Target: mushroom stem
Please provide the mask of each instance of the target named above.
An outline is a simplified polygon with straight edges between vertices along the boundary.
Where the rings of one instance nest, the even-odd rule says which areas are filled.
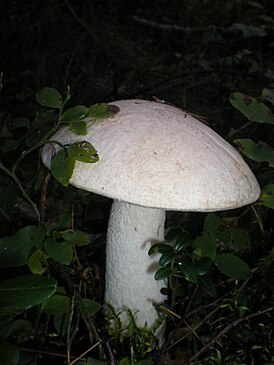
[[[113,306],[116,311],[124,307],[130,308],[134,312],[138,311],[135,318],[138,326],[144,326],[146,322],[149,328],[158,317],[155,307],[153,306],[153,302],[160,303],[166,298],[160,293],[161,288],[166,286],[165,281],[156,281],[153,276],[158,267],[158,255],[148,256],[148,249],[155,243],[164,240],[165,210],[159,209],[147,208],[114,200],[111,211],[107,236],[106,261],[106,278],[105,301]],[[122,316],[123,323],[126,324],[126,316]]]

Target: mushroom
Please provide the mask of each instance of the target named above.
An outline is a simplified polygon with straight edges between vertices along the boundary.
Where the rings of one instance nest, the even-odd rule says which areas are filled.
[[[88,132],[84,139],[93,144],[99,154],[99,163],[89,164],[77,161],[70,183],[75,186],[113,199],[107,235],[106,260],[106,277],[105,300],[118,310],[125,306],[137,312],[135,321],[139,327],[146,323],[150,328],[158,317],[153,302],[160,303],[166,300],[160,289],[166,286],[165,281],[155,281],[154,276],[158,263],[157,256],[149,256],[148,251],[152,244],[164,240],[165,210],[171,210],[207,212],[232,209],[246,205],[257,200],[260,194],[260,188],[251,170],[237,151],[210,128],[181,109],[162,103],[140,100],[121,100],[109,104],[119,107],[119,112],[112,117],[99,121],[88,120]],[[56,133],[52,138],[64,144],[71,143],[82,140],[84,136],[77,136],[66,127]],[[49,169],[53,151],[49,143],[43,149],[42,160]]]

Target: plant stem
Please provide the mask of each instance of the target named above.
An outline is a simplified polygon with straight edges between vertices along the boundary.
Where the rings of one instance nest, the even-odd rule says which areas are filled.
[[[7,168],[1,163],[0,164],[0,169],[2,170],[13,179],[16,184],[21,192],[24,198],[28,201],[32,208],[34,212],[37,217],[38,222],[40,222],[40,214],[38,209],[36,205],[29,196],[25,190],[16,176],[14,172],[11,171]]]

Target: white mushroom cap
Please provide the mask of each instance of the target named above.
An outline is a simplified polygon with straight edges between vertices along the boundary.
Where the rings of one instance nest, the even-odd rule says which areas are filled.
[[[84,139],[92,144],[97,150],[99,157],[99,161],[93,164],[89,164],[77,161],[70,183],[80,188],[121,201],[127,202],[147,207],[161,208],[167,210],[196,211],[214,211],[231,209],[245,205],[257,200],[260,194],[260,189],[256,179],[248,166],[240,155],[233,147],[207,126],[182,110],[172,106],[155,102],[140,100],[124,100],[111,103],[119,107],[120,111],[112,117],[105,119],[88,123],[88,134],[84,136],[77,136],[66,127],[60,130],[53,136],[53,140],[57,140],[64,144]],[[48,145],[43,148],[42,158],[45,164],[50,168],[51,150],[52,146]]]

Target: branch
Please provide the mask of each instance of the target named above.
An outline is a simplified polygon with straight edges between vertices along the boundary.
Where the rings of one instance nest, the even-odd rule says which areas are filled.
[[[218,28],[214,25],[209,25],[205,27],[204,26],[190,27],[186,27],[172,24],[164,24],[155,22],[148,20],[135,16],[131,17],[135,22],[145,26],[163,31],[174,32],[178,32],[187,34],[198,33],[204,32],[210,30],[215,30],[219,29],[220,30],[222,28]]]
[[[228,325],[221,331],[199,351],[190,359],[183,363],[182,365],[189,365],[195,360],[203,354],[207,349],[213,345],[228,332],[239,324],[244,321],[246,321],[258,316],[269,312],[274,310],[274,306],[273,306],[264,310],[256,312],[241,318],[234,321]]]

